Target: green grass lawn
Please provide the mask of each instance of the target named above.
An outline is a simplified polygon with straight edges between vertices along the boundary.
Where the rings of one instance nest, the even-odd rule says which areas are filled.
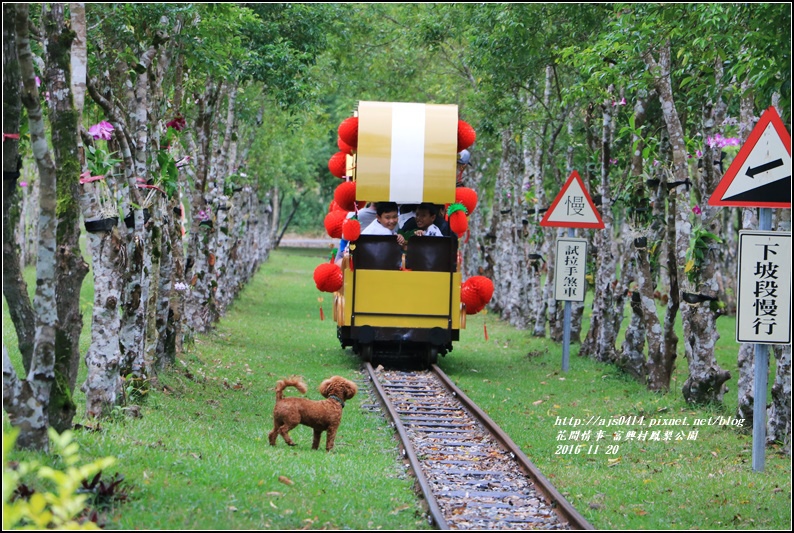
[[[105,513],[106,529],[424,529],[428,528],[410,476],[400,460],[391,428],[375,408],[355,355],[340,348],[331,316],[331,296],[317,292],[312,279],[313,269],[328,256],[325,250],[276,250],[212,333],[198,337],[176,369],[159,376],[167,391],[153,391],[143,405],[142,418],[122,418],[104,423],[102,431],[78,433],[83,459],[117,456],[116,470],[125,475],[131,500]],[[686,405],[679,391],[686,377],[686,362],[681,355],[670,394],[651,393],[610,366],[573,355],[569,372],[561,373],[561,346],[500,323],[492,313],[472,316],[453,352],[440,360],[440,366],[517,442],[536,465],[597,529],[788,529],[791,524],[791,461],[768,447],[765,472],[755,474],[750,467],[752,437],[730,426],[693,426],[694,419],[734,415],[736,404],[736,352],[732,318],[720,318],[719,363],[733,373],[724,407],[694,408]],[[348,403],[333,452],[310,450],[312,431],[302,425],[290,433],[298,446],[268,445],[276,380],[294,374],[302,375],[309,386],[308,397],[318,399],[317,385],[335,373],[359,382],[360,394]],[[673,430],[698,431],[695,440],[652,440],[647,438],[627,440],[628,426],[607,428],[603,440],[558,440],[561,431],[586,429],[554,424],[559,418],[587,419],[596,416],[607,420],[624,414],[686,422]],[[13,353],[17,344],[4,306],[4,343]],[[583,444],[580,453],[557,453],[562,445]],[[51,459],[16,451],[11,459]],[[323,296],[326,320],[320,321],[318,297]],[[621,441],[611,440],[618,429],[624,432]],[[489,341],[484,339],[483,322],[487,322]]]

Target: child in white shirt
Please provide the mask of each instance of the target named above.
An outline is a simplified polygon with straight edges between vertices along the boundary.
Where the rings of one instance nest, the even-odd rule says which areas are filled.
[[[443,236],[440,230],[434,223],[437,215],[437,209],[434,204],[426,203],[421,203],[416,211],[415,219],[417,228],[414,232],[413,236],[425,236],[438,237]]]
[[[377,215],[375,220],[364,229],[361,233],[363,235],[396,235],[397,241],[401,246],[405,244],[405,240],[402,235],[396,234],[396,230],[398,221],[398,211],[397,204],[393,202],[378,202],[376,209]]]

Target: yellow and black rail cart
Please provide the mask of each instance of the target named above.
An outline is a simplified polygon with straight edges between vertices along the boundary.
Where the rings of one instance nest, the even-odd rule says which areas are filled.
[[[439,354],[444,355],[453,349],[452,342],[459,340],[460,327],[465,327],[465,313],[460,309],[461,278],[457,236],[411,238],[403,249],[392,236],[361,235],[350,247],[342,262],[344,285],[335,295],[333,311],[342,348],[350,346],[366,361],[371,361],[376,354],[408,358],[424,365],[436,363]],[[458,144],[458,109],[456,105],[361,101],[358,107],[358,139],[356,151],[348,160],[349,171],[356,181],[356,201],[418,204],[423,202],[445,205],[455,202]]]

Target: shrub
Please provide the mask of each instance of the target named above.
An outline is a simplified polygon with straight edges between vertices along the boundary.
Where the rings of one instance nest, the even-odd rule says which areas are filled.
[[[71,431],[66,431],[60,435],[50,427],[49,436],[52,452],[58,455],[65,466],[63,471],[39,464],[35,461],[24,461],[12,467],[6,458],[16,442],[18,430],[12,430],[11,434],[4,434],[3,443],[3,529],[99,529],[98,525],[88,520],[80,520],[80,515],[84,512],[89,495],[77,493],[83,481],[96,475],[104,468],[112,466],[116,459],[111,457],[102,458],[81,466],[76,466],[80,459],[77,444]],[[22,483],[22,479],[29,474],[34,475],[46,485],[49,481],[54,484],[53,491],[31,491]],[[29,494],[27,498],[21,497],[22,492]]]

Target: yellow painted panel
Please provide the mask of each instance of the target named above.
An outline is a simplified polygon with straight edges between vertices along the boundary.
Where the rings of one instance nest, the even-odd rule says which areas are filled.
[[[455,201],[457,145],[458,108],[454,105],[426,105],[424,181],[423,201],[439,204],[451,203]]]
[[[391,152],[392,106],[390,102],[369,102],[361,101],[358,108],[359,122],[358,144],[356,154],[356,200],[377,201],[389,201],[389,193]]]
[[[422,201],[443,204],[453,202],[455,197],[458,108],[454,105],[414,104],[362,101],[358,107],[359,131],[354,174],[357,185],[357,200],[376,201],[402,201],[397,198],[411,197],[412,202]],[[417,165],[420,174],[409,174],[410,178],[418,180],[415,189],[403,180],[404,176],[391,174],[397,169],[405,170],[410,164],[391,160],[400,155],[391,153],[395,146],[404,146],[404,142],[421,133],[422,122],[415,124],[420,129],[416,133],[411,130],[413,123],[403,124],[400,119],[404,117],[405,111],[421,105],[424,111],[421,115],[424,121],[424,150],[419,146],[418,152],[407,151],[422,159],[422,163]],[[405,185],[408,190],[395,191],[390,188],[394,186],[393,180]],[[392,130],[397,127],[399,132]]]
[[[447,316],[449,311],[449,297],[450,277],[449,273],[430,272],[364,270],[356,271],[355,313],[383,313],[406,314],[441,315]]]
[[[452,322],[452,329],[461,329],[460,294],[460,290],[462,279],[460,271],[453,274],[453,287],[452,316],[451,314]]]
[[[440,315],[447,317],[449,292],[449,273],[428,272],[357,270],[356,275],[356,312]],[[446,318],[433,318],[410,316],[376,316],[361,315],[357,320],[356,326],[367,325],[385,327],[413,327],[420,328],[441,327],[446,329],[448,325]],[[344,285],[341,291],[342,303],[340,326],[352,326],[353,281],[354,273],[344,264]],[[452,273],[452,288],[451,325],[454,330],[461,329],[460,296],[461,273]]]
[[[405,328],[414,328],[429,329],[435,327],[439,327],[443,329],[447,329],[449,324],[446,318],[405,317],[403,316],[379,316],[361,315],[356,317],[356,326],[362,326],[366,325],[376,327]]]

